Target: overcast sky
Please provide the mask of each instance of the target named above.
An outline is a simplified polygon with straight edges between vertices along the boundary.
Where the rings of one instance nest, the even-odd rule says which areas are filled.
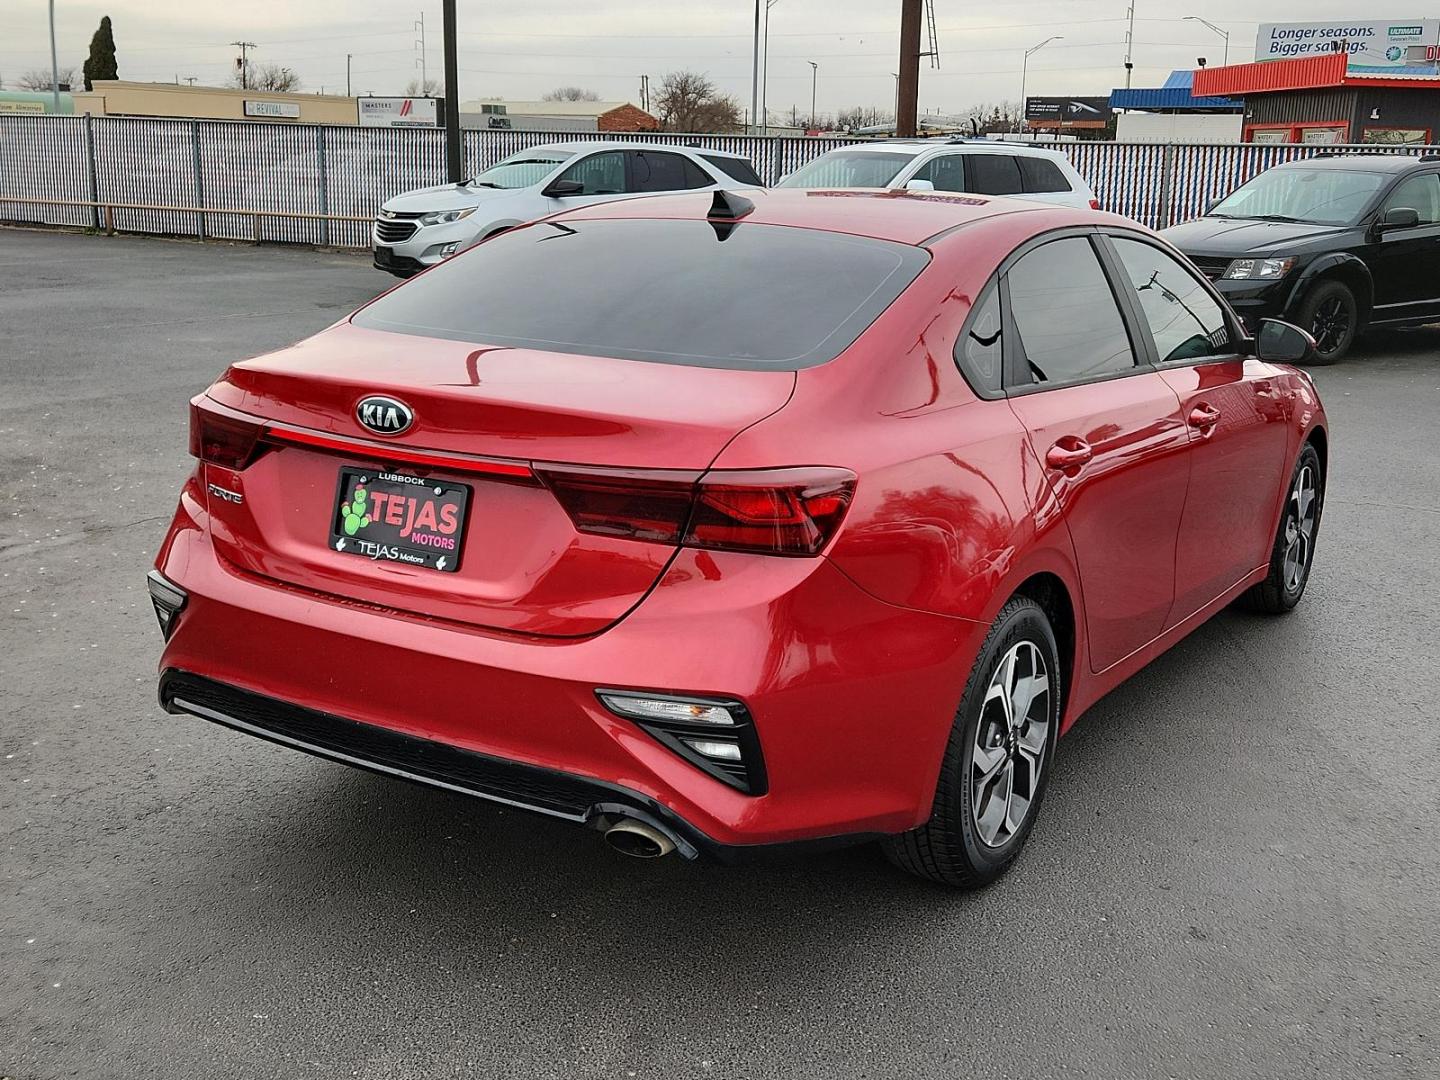
[[[233,68],[236,39],[256,42],[255,62],[293,66],[311,91],[345,92],[346,52],[351,54],[354,93],[395,94],[420,70],[412,23],[425,13],[428,74],[442,70],[439,0],[235,0],[225,3],[166,0],[112,0],[103,4],[56,0],[60,65],[81,64],[98,19],[108,13],[114,24],[120,78],[221,84]],[[612,100],[638,100],[638,76],[682,69],[703,71],[748,107],[754,0],[459,0],[460,97],[530,99],[559,84],[578,84]],[[1022,52],[1050,35],[1064,35],[1029,60],[1029,94],[1101,94],[1123,84],[1127,0],[935,0],[941,67],[921,71],[921,110],[957,113],[973,103],[1019,98]],[[812,59],[818,64],[819,111],[893,101],[900,0],[772,0],[768,104],[772,110],[809,109]],[[1376,14],[1354,0],[1135,0],[1135,86],[1156,85],[1175,67],[1191,67],[1200,54],[1219,64],[1223,46],[1219,35],[1184,16],[1199,13],[1231,33],[1230,62],[1251,59],[1257,22],[1389,17],[1414,21],[1423,5],[1405,0]],[[0,77],[7,85],[25,69],[49,66],[46,0],[0,0]]]

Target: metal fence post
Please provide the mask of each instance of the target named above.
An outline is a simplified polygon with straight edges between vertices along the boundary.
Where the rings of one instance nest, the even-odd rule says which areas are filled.
[[[89,193],[91,204],[92,227],[97,230],[101,227],[100,209],[98,205],[98,191],[96,157],[94,134],[91,114],[86,113],[84,117],[84,126],[87,148],[87,158]]]
[[[196,199],[195,207],[204,208],[205,202],[200,138],[199,119],[191,119],[192,161],[194,173],[194,188]],[[198,236],[203,242],[207,237],[205,212],[200,209],[197,214],[197,226]]]
[[[316,131],[317,145],[317,168],[319,180],[319,191],[320,213],[329,215],[328,182],[328,171],[327,167],[325,129],[324,125],[317,125]],[[323,246],[330,246],[330,222],[327,216],[320,221],[320,241]]]
[[[1172,199],[1176,151],[1174,143],[1165,143],[1163,150],[1161,169],[1159,205],[1154,228],[1161,229],[1168,227],[1171,223],[1173,214]]]

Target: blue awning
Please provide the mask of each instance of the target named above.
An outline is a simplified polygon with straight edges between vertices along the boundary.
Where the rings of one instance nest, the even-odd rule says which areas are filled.
[[[1225,97],[1193,97],[1193,72],[1188,69],[1172,71],[1161,88],[1114,89],[1110,97],[1111,109],[1133,109],[1157,111],[1243,111],[1243,100]]]

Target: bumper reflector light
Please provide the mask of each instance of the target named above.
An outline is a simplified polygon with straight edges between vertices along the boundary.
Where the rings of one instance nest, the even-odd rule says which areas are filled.
[[[739,700],[663,694],[643,691],[596,689],[597,698],[611,713],[630,720],[668,749],[708,775],[748,795],[762,795],[769,789],[759,738],[747,707]]]
[[[147,586],[164,639],[168,640],[173,632],[176,622],[188,599],[183,589],[166,579],[157,571],[152,570],[147,575]]]

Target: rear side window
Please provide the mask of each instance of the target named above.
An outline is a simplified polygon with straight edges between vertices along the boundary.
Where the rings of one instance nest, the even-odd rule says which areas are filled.
[[[1068,192],[1072,189],[1063,172],[1055,162],[1043,158],[1022,156],[1017,158],[1021,174],[1024,193],[1041,193]]]
[[[973,388],[984,394],[1000,394],[1003,384],[1002,353],[1002,322],[999,289],[992,287],[975,308],[956,347],[956,359]]]
[[[968,156],[965,166],[968,180],[968,189],[971,193],[993,195],[1010,195],[1023,193],[1020,170],[1015,155],[996,153],[977,153]]]
[[[895,300],[929,262],[928,252],[910,245],[834,233],[752,223],[712,223],[701,220],[560,220],[514,229],[441,264],[363,308],[351,320],[362,327],[473,343],[709,367],[792,370],[828,361],[845,349]]]
[[[705,161],[725,175],[747,186],[764,186],[762,181],[749,161],[742,159],[719,156],[701,155]]]
[[[1080,236],[1048,242],[1021,257],[1006,274],[1011,312],[1033,383],[1060,385],[1131,370],[1135,364],[1134,353],[1116,300],[1090,241]]]
[[[632,155],[633,178],[631,190],[637,192],[662,192],[709,186],[713,181],[688,158],[679,154],[650,151],[634,151]]]

